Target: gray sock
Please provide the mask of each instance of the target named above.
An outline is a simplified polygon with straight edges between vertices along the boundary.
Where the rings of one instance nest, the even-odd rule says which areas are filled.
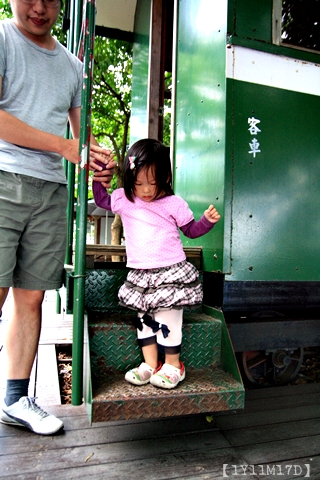
[[[7,380],[5,403],[8,407],[17,402],[20,398],[24,396],[28,396],[29,378],[27,379],[11,379]]]

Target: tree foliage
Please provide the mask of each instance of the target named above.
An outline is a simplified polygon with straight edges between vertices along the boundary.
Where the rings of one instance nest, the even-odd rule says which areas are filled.
[[[94,60],[93,96],[92,113],[92,130],[99,143],[104,144],[114,152],[119,166],[119,171],[121,171],[128,144],[131,109],[131,90],[132,68],[132,45],[126,42],[118,40],[114,40],[97,36],[95,39]],[[121,184],[121,178],[117,184]]]
[[[4,20],[3,19],[13,16],[11,14],[11,10],[10,5],[7,0],[0,0],[0,20]]]

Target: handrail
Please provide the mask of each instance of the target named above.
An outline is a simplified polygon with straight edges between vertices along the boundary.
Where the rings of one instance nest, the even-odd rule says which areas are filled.
[[[122,256],[126,256],[126,249],[125,245],[116,245],[94,244],[86,244],[86,255],[107,255]],[[183,247],[184,251],[187,257],[201,257],[202,253],[202,246],[196,247]]]
[[[81,405],[83,397],[82,389],[83,387],[83,349],[84,327],[84,307],[86,267],[85,262],[86,238],[87,212],[88,182],[88,171],[90,147],[91,121],[91,113],[93,61],[95,22],[95,0],[85,0],[82,30],[83,72],[83,88],[81,105],[80,144],[79,148],[80,160],[80,164],[78,176],[78,194],[76,214],[76,232],[75,253],[74,282],[73,339],[73,347],[72,351],[73,361],[72,384],[72,405]]]
[[[86,247],[86,267],[90,269],[100,266],[105,262],[110,263],[111,257],[120,257],[122,260],[122,264],[126,259],[126,247],[123,245],[115,245],[93,244],[88,244]],[[185,253],[188,261],[201,271],[202,267],[202,246],[197,246],[195,247],[183,247]],[[108,268],[117,268],[117,263],[119,266],[119,262],[112,262],[108,266]],[[101,257],[105,257],[104,259]]]
[[[73,225],[74,213],[74,201],[75,179],[75,165],[70,162],[66,162],[65,169],[68,182],[68,193],[67,216],[67,246],[66,251],[65,264],[72,264],[73,237],[74,231]],[[69,7],[70,12],[70,27],[68,32],[67,47],[74,55],[78,55],[80,39],[81,21],[81,16],[83,8],[83,0],[77,0],[75,1],[70,1],[68,6],[66,1],[66,4],[65,8]],[[72,138],[70,128],[68,125],[67,138]]]

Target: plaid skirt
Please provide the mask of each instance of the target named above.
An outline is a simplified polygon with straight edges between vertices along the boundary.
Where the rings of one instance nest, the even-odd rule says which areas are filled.
[[[142,312],[155,312],[161,310],[168,310],[174,308],[182,308],[185,306],[193,306],[201,304],[203,296],[202,286],[199,279],[199,272],[193,265],[186,260],[168,267],[142,270],[134,269],[129,271],[126,281],[121,287],[118,294],[121,305]]]

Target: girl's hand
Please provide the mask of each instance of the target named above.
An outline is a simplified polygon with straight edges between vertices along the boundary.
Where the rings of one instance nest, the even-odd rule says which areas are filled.
[[[104,165],[108,165],[108,170],[114,168],[116,164],[113,159],[113,154],[111,151],[91,142],[90,147],[89,169],[93,171],[96,170],[100,172],[105,169]]]
[[[220,215],[213,205],[210,205],[207,210],[204,211],[204,215],[206,219],[210,222],[214,224],[218,222],[219,221],[221,217]]]
[[[90,152],[89,169],[95,171],[95,173],[93,177],[93,181],[99,182],[106,188],[110,188],[111,184],[112,176],[113,178],[115,168],[117,164],[114,160],[113,153],[109,150],[101,147],[92,143],[90,147]]]

